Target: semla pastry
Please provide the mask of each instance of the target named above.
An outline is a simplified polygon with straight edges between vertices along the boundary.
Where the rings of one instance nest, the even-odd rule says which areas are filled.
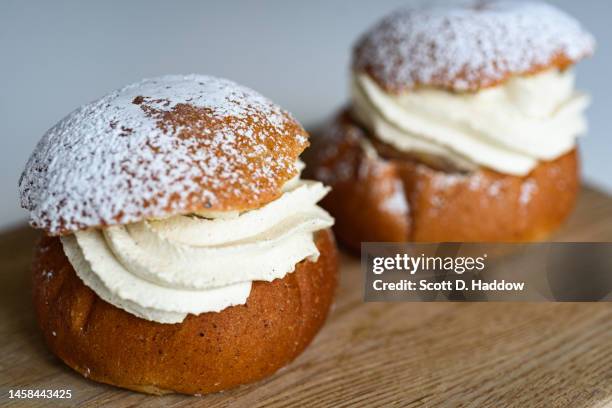
[[[94,380],[156,395],[171,392],[202,394],[226,389],[268,376],[300,354],[320,329],[331,305],[337,278],[337,254],[330,228],[334,220],[316,204],[329,190],[320,183],[301,179],[299,155],[308,145],[307,134],[291,115],[254,91],[227,80],[207,76],[191,75],[151,78],[122,88],[75,110],[46,133],[29,160],[20,181],[21,204],[30,212],[30,224],[45,233],[37,248],[33,269],[34,301],[40,327],[51,350],[73,369]]]
[[[576,140],[587,129],[583,113],[589,98],[574,89],[573,63],[593,53],[594,40],[574,19],[552,6],[543,3],[482,1],[469,4],[403,9],[386,17],[363,35],[353,50],[350,105],[335,117],[322,136],[314,142],[309,167],[315,177],[333,188],[322,204],[335,217],[337,238],[356,250],[362,241],[522,241],[543,238],[557,227],[571,211],[579,186]]]

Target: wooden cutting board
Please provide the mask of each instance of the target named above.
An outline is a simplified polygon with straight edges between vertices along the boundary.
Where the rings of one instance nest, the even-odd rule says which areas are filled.
[[[0,234],[0,406],[149,406],[153,407],[222,406],[252,407],[257,406],[442,406],[590,407],[612,405],[612,303],[560,303],[556,304],[516,303],[364,303],[362,299],[362,280],[358,259],[343,255],[342,277],[335,307],[324,328],[303,355],[269,379],[233,390],[203,397],[175,395],[159,397],[143,395],[88,381],[73,372],[47,351],[37,330],[30,301],[29,264],[36,233],[25,227]],[[612,241],[612,198],[588,188],[582,191],[576,210],[571,219],[553,239],[568,241]],[[71,389],[71,400],[8,400],[8,389]]]

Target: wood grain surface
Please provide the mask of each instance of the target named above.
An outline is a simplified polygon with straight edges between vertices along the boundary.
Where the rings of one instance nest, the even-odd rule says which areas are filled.
[[[139,394],[88,381],[73,372],[47,351],[37,330],[30,301],[29,266],[36,233],[25,227],[0,234],[0,406],[97,406],[204,407],[365,406],[369,407],[386,406],[594,407],[612,405],[612,303],[364,303],[362,299],[362,279],[357,258],[343,256],[342,277],[335,307],[325,327],[302,356],[268,380],[222,393],[200,397],[176,395],[156,397]],[[592,189],[583,189],[575,213],[554,239],[566,241],[612,241],[612,199]],[[71,400],[8,400],[8,389],[71,389]]]

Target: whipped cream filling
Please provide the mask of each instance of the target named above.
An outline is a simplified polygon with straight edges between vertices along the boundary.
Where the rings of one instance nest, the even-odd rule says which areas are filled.
[[[458,93],[426,88],[408,91],[395,95],[385,92],[365,73],[356,73],[353,78],[352,90],[353,113],[357,120],[365,126],[381,140],[402,151],[438,156],[455,163],[458,167],[470,170],[481,165],[502,173],[520,176],[526,175],[541,161],[553,160],[574,148],[577,137],[586,131],[586,121],[583,113],[589,102],[588,96],[574,90],[574,74],[568,70],[562,72],[555,69],[534,75],[515,77],[498,86],[484,89],[474,93]]]
[[[80,278],[104,300],[139,317],[163,323],[179,323],[190,313],[218,312],[230,306],[246,303],[253,280],[270,281],[283,277],[294,270],[296,264],[303,260],[317,261],[319,252],[314,242],[314,232],[331,226],[334,219],[316,204],[329,190],[322,183],[295,178],[285,185],[281,197],[258,209],[245,212],[203,212],[104,228],[83,231],[61,238],[66,255]]]

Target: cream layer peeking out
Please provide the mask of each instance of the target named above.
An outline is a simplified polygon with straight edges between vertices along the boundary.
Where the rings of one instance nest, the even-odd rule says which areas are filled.
[[[561,72],[555,69],[534,75],[511,78],[502,85],[474,92],[456,93],[428,88],[413,90],[396,95],[385,92],[365,73],[355,73],[352,83],[352,110],[357,119],[380,139],[399,150],[439,156],[451,161],[463,168],[487,167],[502,173],[519,176],[527,175],[540,161],[553,160],[574,148],[577,137],[586,131],[585,109],[589,103],[588,96],[574,90],[574,74],[569,70]]]
[[[162,323],[182,322],[186,315],[220,311],[230,306],[246,303],[253,280],[270,281],[283,277],[295,269],[295,265],[305,259],[316,262],[319,252],[314,242],[314,233],[333,224],[331,216],[316,204],[329,190],[319,182],[295,179],[286,184],[282,196],[258,209],[241,213],[202,213],[176,216],[159,220],[147,220],[132,224],[82,231],[62,238],[64,250],[79,277],[104,300],[138,317]]]

